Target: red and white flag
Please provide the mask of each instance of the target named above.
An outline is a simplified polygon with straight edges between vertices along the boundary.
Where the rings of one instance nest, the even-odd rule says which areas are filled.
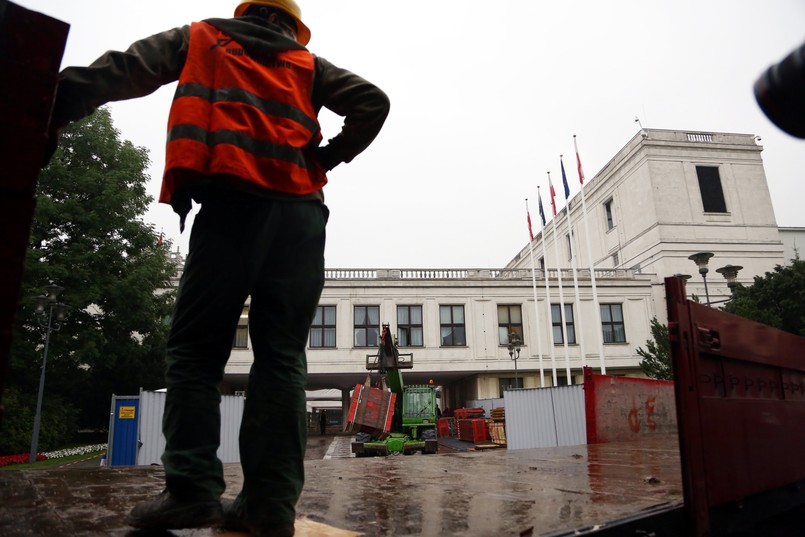
[[[584,175],[576,140],[576,135],[573,135],[574,141],[574,146],[576,154],[577,160],[577,165],[580,184],[584,184]]]
[[[530,214],[530,212],[528,208],[528,200],[526,199],[527,218],[528,228],[530,239],[532,242],[534,239],[533,231],[532,228],[532,224]]]
[[[551,204],[554,218],[557,215],[555,199],[555,191],[551,181],[550,174],[548,171],[549,191],[550,189]]]

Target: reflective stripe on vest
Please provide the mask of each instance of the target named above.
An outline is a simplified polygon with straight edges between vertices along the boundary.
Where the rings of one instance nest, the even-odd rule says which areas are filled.
[[[308,194],[321,189],[327,180],[322,168],[308,157],[305,148],[321,140],[320,128],[310,98],[314,69],[314,56],[305,50],[282,51],[266,61],[251,58],[238,43],[207,23],[194,23],[191,27],[188,55],[172,105],[169,119],[165,170],[160,201],[170,203],[172,194],[200,175],[231,175],[268,189],[295,194]]]

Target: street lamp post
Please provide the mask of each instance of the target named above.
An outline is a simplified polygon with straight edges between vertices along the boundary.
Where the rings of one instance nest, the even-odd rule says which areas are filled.
[[[689,256],[688,259],[692,260],[698,267],[700,273],[703,279],[706,298],[706,303],[709,307],[710,303],[709,293],[707,285],[708,261],[714,254],[711,252],[699,252]]]
[[[517,366],[517,362],[521,349],[522,341],[519,334],[513,332],[508,334],[508,339],[509,341],[507,346],[510,359],[514,360],[515,372],[515,387],[519,389],[519,380]]]
[[[36,297],[36,307],[37,321],[41,327],[46,329],[43,359],[40,378],[30,455],[29,460],[30,464],[36,461],[41,420],[41,412],[50,337],[52,331],[58,331],[66,315],[67,305],[57,302],[57,298],[65,288],[52,284],[46,287],[46,295]]]

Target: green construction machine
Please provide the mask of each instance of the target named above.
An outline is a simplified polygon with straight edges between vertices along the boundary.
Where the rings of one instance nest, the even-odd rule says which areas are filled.
[[[400,354],[395,339],[390,332],[388,323],[383,325],[377,354],[367,356],[366,367],[370,372],[375,371],[380,375],[382,387],[396,394],[390,432],[374,435],[364,432],[358,432],[352,445],[352,452],[358,457],[376,456],[394,454],[403,454],[407,455],[419,452],[426,454],[436,453],[438,445],[436,431],[436,393],[433,384],[405,386],[403,382],[402,370],[413,368],[413,353]]]

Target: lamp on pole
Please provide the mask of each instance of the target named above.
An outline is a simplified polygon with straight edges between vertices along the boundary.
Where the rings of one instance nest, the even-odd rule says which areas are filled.
[[[41,420],[41,412],[45,379],[47,359],[51,332],[59,330],[66,315],[68,306],[57,301],[58,297],[64,288],[54,284],[46,286],[46,294],[35,298],[36,306],[37,321],[40,326],[46,329],[43,359],[40,378],[34,424],[29,462],[32,463],[36,461]]]
[[[508,344],[507,346],[510,359],[514,360],[515,372],[515,387],[519,389],[519,380],[517,368],[517,362],[521,349],[522,341],[520,336],[517,332],[508,333]]]
[[[703,279],[706,298],[706,305],[710,305],[709,291],[707,285],[708,261],[714,254],[711,252],[699,252],[689,256],[688,259],[692,260],[698,267],[700,273]]]
[[[744,268],[741,266],[737,266],[728,264],[723,267],[716,269],[716,272],[722,274],[727,281],[727,286],[729,287],[731,295],[734,297],[737,286],[737,276],[739,271]]]

